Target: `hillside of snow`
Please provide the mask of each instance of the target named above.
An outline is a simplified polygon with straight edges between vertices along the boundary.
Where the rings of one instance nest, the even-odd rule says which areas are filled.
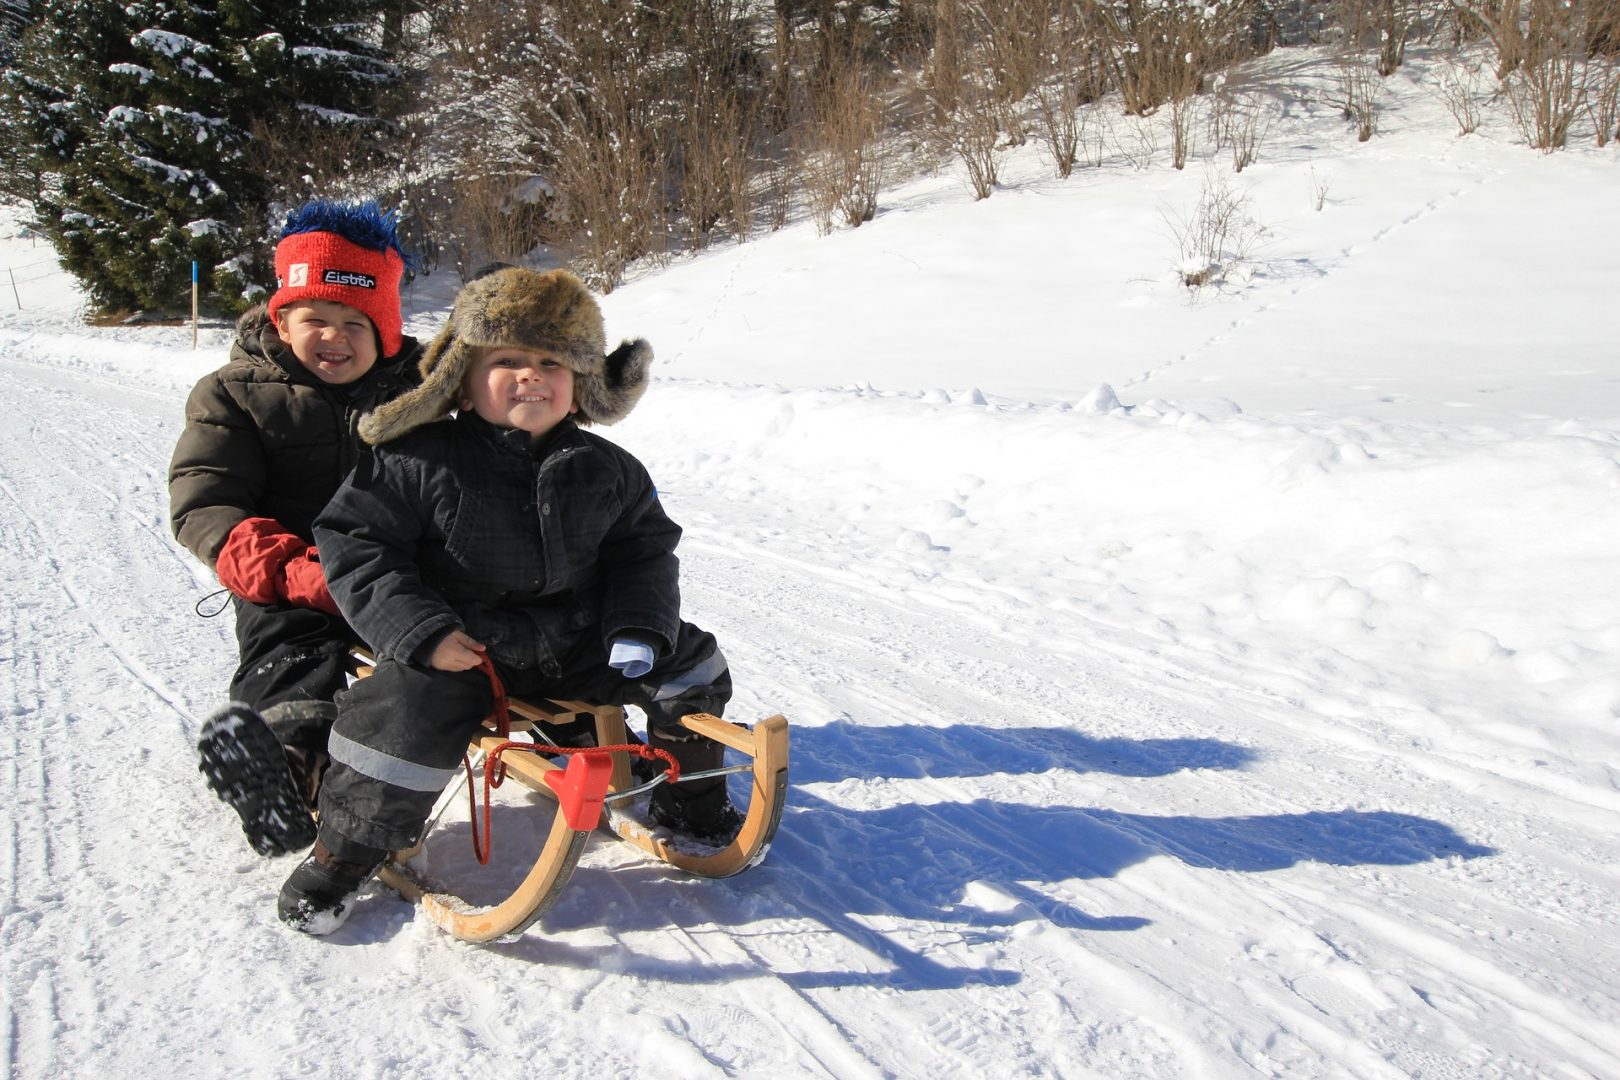
[[[1006,154],[1001,190],[979,203],[954,170],[886,191],[872,223],[820,238],[810,223],[638,273],[603,301],[610,335],[650,338],[655,382],[633,417],[603,433],[641,456],[681,525],[685,614],[720,637],[739,688],[729,718],[790,717],[793,791],[775,846],[757,869],[725,881],[694,880],[602,838],[555,909],[519,938],[482,947],[457,943],[379,884],[332,939],[307,939],[276,922],[273,897],[296,860],[256,858],[195,770],[196,731],[222,700],[236,654],[229,616],[207,618],[217,581],[169,536],[165,474],[188,388],[225,358],[227,328],[90,328],[73,285],[7,212],[0,251],[17,292],[0,289],[0,949],[0,1065],[11,1078],[82,1077],[1095,1077],[1616,1078],[1620,1059],[1620,359],[1613,305],[1620,286],[1620,150],[1580,140],[1552,156],[1529,151],[1502,113],[1460,139],[1421,53],[1384,84],[1379,134],[1362,144],[1332,101],[1333,66],[1314,53],[1278,53],[1251,76],[1272,118],[1257,163],[1132,166],[1122,117],[1101,163],[1057,181],[1033,144]],[[1258,244],[1220,283],[1192,293],[1179,283],[1175,226],[1219,183],[1241,196]],[[427,851],[475,899],[508,886],[545,812],[504,791],[495,819],[498,864],[473,873],[464,809],[452,807]],[[455,284],[435,274],[410,292],[407,329],[426,338],[443,322]]]

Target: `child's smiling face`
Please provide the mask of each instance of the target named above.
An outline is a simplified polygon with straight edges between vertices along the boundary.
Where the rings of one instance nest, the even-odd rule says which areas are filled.
[[[464,384],[460,404],[462,409],[472,408],[483,419],[495,425],[523,430],[534,436],[543,435],[576,410],[573,399],[574,373],[554,352],[506,346],[475,348],[473,361]]]
[[[340,385],[354,382],[371,370],[378,358],[377,336],[370,319],[357,309],[334,301],[310,300],[285,305],[278,310],[275,322],[278,336],[288,346],[304,368],[326,383]]]

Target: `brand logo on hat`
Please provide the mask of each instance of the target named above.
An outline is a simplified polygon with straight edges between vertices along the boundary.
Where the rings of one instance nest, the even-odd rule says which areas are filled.
[[[305,263],[296,263],[290,265],[288,269],[287,287],[306,287],[308,283],[308,275],[309,265]]]
[[[324,272],[323,283],[330,285],[340,285],[371,289],[376,289],[376,278],[360,272],[329,269]]]

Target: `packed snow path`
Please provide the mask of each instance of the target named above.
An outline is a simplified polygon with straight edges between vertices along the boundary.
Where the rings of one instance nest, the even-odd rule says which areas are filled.
[[[1452,700],[1310,640],[1293,656],[1262,627],[1222,634],[1221,612],[1154,623],[1096,568],[1129,553],[1068,550],[1050,530],[1017,545],[1014,519],[977,555],[972,503],[993,488],[1016,520],[1020,488],[962,475],[951,507],[923,504],[913,530],[859,518],[865,498],[902,502],[881,471],[799,484],[764,451],[751,462],[682,459],[677,440],[643,449],[687,534],[687,607],[725,640],[742,687],[733,717],[783,709],[794,719],[794,797],[766,865],[729,882],[697,882],[601,843],[543,925],[517,941],[482,949],[455,944],[380,889],[333,942],[296,938],[274,922],[271,900],[290,862],[257,860],[194,775],[197,721],[218,702],[232,657],[228,617],[202,620],[191,609],[214,582],[168,539],[163,466],[178,430],[180,394],[96,372],[93,363],[0,362],[0,528],[9,562],[0,680],[7,714],[4,931],[9,1065],[13,1075],[136,1075],[162,1061],[171,1075],[432,1073],[528,1056],[534,1069],[569,1075],[730,1072],[741,1075],[1229,1075],[1342,1071],[1359,1076],[1620,1073],[1613,996],[1617,796],[1601,765],[1474,710],[1459,677]],[[1415,567],[1378,572],[1358,604],[1347,581],[1287,605],[1394,605],[1426,575]],[[805,421],[864,407],[892,426],[929,407],[853,397],[797,401]],[[1054,417],[973,408],[958,420],[1013,442]],[[1239,570],[1191,568],[1218,556],[1182,533],[1155,556],[1209,582]],[[1130,417],[1067,416],[1082,438],[1159,435]],[[682,413],[716,392],[669,384],[648,400]],[[501,810],[497,843],[521,846],[520,812]],[[1057,532],[1073,500],[1042,498]]]

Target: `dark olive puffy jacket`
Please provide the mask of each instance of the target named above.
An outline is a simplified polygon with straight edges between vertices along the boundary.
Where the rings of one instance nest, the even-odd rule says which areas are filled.
[[[312,543],[312,522],[352,468],[360,450],[356,427],[359,416],[416,385],[420,344],[407,336],[398,355],[380,359],[364,377],[343,387],[326,384],[304,369],[279,338],[263,304],[242,315],[228,363],[196,383],[185,405],[185,425],[168,470],[172,529],[181,543],[212,568],[229,533],[246,517],[270,517]]]

